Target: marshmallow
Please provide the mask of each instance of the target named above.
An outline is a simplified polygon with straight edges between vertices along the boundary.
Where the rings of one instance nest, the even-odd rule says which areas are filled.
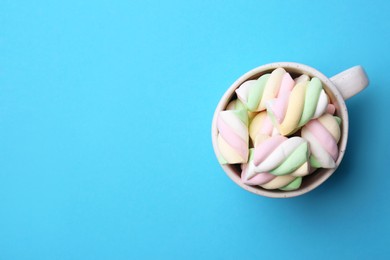
[[[220,112],[218,116],[217,123],[217,128],[219,132],[217,139],[218,146],[221,156],[219,159],[222,164],[226,164],[245,163],[248,159],[249,142],[248,129],[248,115],[246,110],[226,110]]]

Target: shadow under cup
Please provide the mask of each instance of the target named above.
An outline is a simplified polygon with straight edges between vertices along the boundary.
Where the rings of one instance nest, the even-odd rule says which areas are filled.
[[[329,169],[320,168],[311,174],[303,177],[301,185],[299,189],[291,191],[273,190],[268,190],[258,186],[253,186],[247,185],[241,182],[241,164],[225,164],[221,165],[224,170],[231,179],[237,184],[246,190],[255,194],[268,197],[277,198],[286,198],[298,196],[306,193],[316,188],[332,175],[339,165],[344,155],[348,136],[348,115],[346,106],[342,96],[334,84],[324,75],[318,71],[306,65],[288,62],[282,62],[269,64],[253,69],[242,76],[237,80],[232,85],[225,93],[221,99],[215,111],[212,124],[212,140],[215,153],[219,157],[219,152],[217,142],[218,131],[216,126],[217,118],[219,112],[225,110],[229,102],[237,98],[235,91],[242,83],[248,80],[257,79],[264,74],[270,73],[275,69],[281,67],[285,69],[294,78],[306,73],[310,77],[317,77],[322,81],[323,88],[330,99],[330,102],[335,106],[336,110],[335,115],[341,118],[341,137],[338,144],[339,152],[335,168]]]

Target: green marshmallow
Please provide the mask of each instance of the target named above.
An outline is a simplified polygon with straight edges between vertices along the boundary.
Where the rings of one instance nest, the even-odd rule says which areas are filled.
[[[291,173],[297,169],[303,164],[307,161],[308,155],[308,143],[306,142],[298,146],[298,148],[289,156],[288,156],[286,160],[276,168],[269,172],[271,173],[271,174],[279,176],[286,175]]]
[[[254,83],[253,90],[248,97],[247,108],[251,111],[255,111],[258,107],[265,88],[265,86],[270,76],[270,74],[264,74]]]
[[[285,191],[290,191],[298,189],[301,185],[302,181],[302,177],[297,177],[296,179],[287,185],[279,189]]]
[[[320,80],[318,78],[314,77],[315,78],[312,78],[307,87],[305,95],[305,101],[302,115],[299,122],[298,126],[300,127],[304,125],[310,120],[311,120],[315,113],[317,105],[322,88],[322,84]]]
[[[248,128],[249,121],[248,114],[246,109],[240,109],[238,110],[233,110],[233,112]]]
[[[319,163],[317,159],[316,160],[312,154],[309,159],[310,163],[311,166],[315,168],[320,168],[322,167],[320,163]]]

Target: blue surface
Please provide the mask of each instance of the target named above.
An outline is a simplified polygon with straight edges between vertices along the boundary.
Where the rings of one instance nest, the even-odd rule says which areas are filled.
[[[390,171],[386,168],[390,153],[389,128],[390,88],[389,66],[390,56],[390,4],[385,1],[336,1],[283,3],[278,1],[258,1],[229,3],[225,1],[165,1],[4,1],[0,1],[0,259],[153,259],[266,259],[271,258],[330,259],[390,259]],[[365,67],[371,81],[369,88],[347,102],[350,113],[350,134],[347,154],[339,170],[322,186],[305,196],[286,200],[278,200],[259,197],[242,190],[225,176],[213,153],[210,134],[212,116],[219,99],[230,84],[243,73],[257,66],[274,61],[294,61],[308,64],[331,76],[358,63]]]

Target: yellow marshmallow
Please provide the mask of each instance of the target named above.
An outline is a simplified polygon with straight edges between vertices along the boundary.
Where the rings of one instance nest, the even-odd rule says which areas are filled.
[[[229,162],[229,164],[239,163],[243,163],[246,162],[246,159],[242,158],[224,139],[220,134],[218,134],[217,141],[220,153],[225,161]]]
[[[279,126],[279,130],[282,135],[288,135],[296,130],[297,127],[300,120],[301,115],[303,111],[304,106],[306,89],[308,83],[307,81],[301,82],[296,85],[292,91],[290,96],[288,105],[287,112],[283,121]]]

